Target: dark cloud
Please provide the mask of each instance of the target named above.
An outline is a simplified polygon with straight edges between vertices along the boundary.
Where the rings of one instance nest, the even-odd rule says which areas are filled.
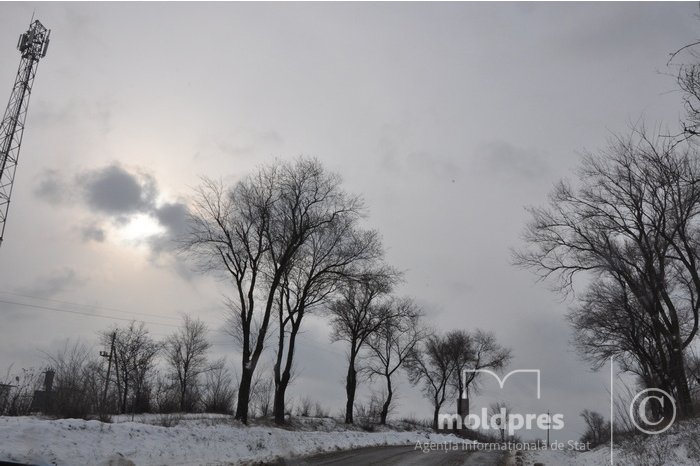
[[[155,180],[151,175],[131,173],[117,164],[92,171],[78,177],[78,181],[82,184],[84,198],[88,206],[104,214],[120,217],[147,211],[153,208],[158,192]]]
[[[150,243],[152,251],[157,254],[161,252],[173,249],[177,240],[183,236],[187,230],[188,210],[184,203],[177,202],[164,204],[157,208],[152,213],[153,217],[158,220],[161,226],[165,228],[166,232],[151,239]]]
[[[493,141],[483,145],[478,149],[477,158],[477,164],[479,169],[487,171],[492,175],[508,175],[522,178],[529,179],[546,175],[550,170],[549,166],[541,156],[537,152],[516,146],[506,141]]]
[[[177,237],[185,233],[187,229],[188,209],[183,203],[175,202],[177,203],[165,203],[154,211],[154,216],[164,228],[166,228],[172,236]]]
[[[80,237],[85,242],[103,242],[106,238],[105,221],[120,225],[127,224],[136,214],[146,214],[153,218],[165,229],[165,233],[148,238],[148,243],[156,255],[163,251],[172,250],[173,241],[186,232],[188,211],[183,202],[170,202],[158,205],[159,191],[155,176],[135,170],[128,170],[115,162],[107,166],[82,172],[75,176],[75,183],[67,183],[58,170],[44,170],[34,191],[36,196],[53,205],[66,204],[69,199],[79,199],[81,205],[89,207],[94,215],[79,228]]]
[[[84,281],[72,267],[64,267],[59,269],[54,270],[48,274],[37,277],[31,285],[16,289],[18,293],[37,298],[50,298],[70,288],[80,284]]]
[[[104,242],[106,235],[105,230],[100,226],[95,224],[91,224],[85,226],[81,228],[81,234],[83,241],[88,242],[92,241],[99,242]]]

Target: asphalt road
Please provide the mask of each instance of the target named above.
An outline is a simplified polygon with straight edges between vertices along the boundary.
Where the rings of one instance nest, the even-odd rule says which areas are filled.
[[[373,447],[327,454],[300,459],[288,460],[280,464],[292,466],[411,466],[501,466],[504,462],[504,454],[500,452],[482,452],[452,451],[437,450],[424,453],[411,447],[399,446],[401,447]]]

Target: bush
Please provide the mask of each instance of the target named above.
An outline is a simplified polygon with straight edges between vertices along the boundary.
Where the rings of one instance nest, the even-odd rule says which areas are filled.
[[[324,418],[329,417],[329,411],[325,408],[324,408],[320,402],[316,401],[314,405],[313,415],[316,417],[320,418]]]
[[[360,403],[356,403],[354,417],[356,424],[366,431],[375,431],[375,425],[380,423],[382,405],[383,403],[380,395],[376,393],[372,393],[372,394],[367,402]]]
[[[202,396],[203,410],[208,413],[233,414],[234,401],[237,391],[234,386],[233,378],[229,370],[225,366],[225,362],[220,360],[206,373]]]
[[[40,407],[48,414],[65,418],[84,418],[93,413],[98,412],[102,383],[99,363],[92,357],[93,352],[86,346],[78,341],[72,345],[67,340],[63,347],[53,355],[47,355],[48,361],[54,372],[53,385],[52,391],[44,395],[45,401]]]

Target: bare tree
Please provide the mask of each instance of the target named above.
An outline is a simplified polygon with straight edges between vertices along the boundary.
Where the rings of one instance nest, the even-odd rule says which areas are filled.
[[[407,368],[412,383],[423,385],[422,392],[433,403],[433,428],[437,430],[439,412],[442,406],[450,395],[455,391],[451,382],[457,369],[456,364],[454,342],[446,336],[432,335],[411,352],[411,356],[406,360]]]
[[[254,379],[251,390],[251,405],[252,411],[256,417],[266,418],[271,414],[273,405],[274,386],[274,379],[268,376],[258,373]]]
[[[165,359],[171,370],[172,374],[178,385],[179,393],[179,409],[184,412],[193,410],[198,390],[198,379],[207,369],[207,354],[211,346],[207,338],[207,326],[200,320],[184,315],[182,326],[174,333],[167,337],[164,343],[164,353]]]
[[[241,375],[236,412],[237,418],[247,423],[253,376],[264,348],[274,306],[278,299],[281,284],[300,254],[302,248],[317,230],[325,228],[342,211],[358,211],[363,208],[360,198],[349,196],[340,189],[340,177],[325,171],[317,160],[300,158],[294,162],[276,162],[261,169],[240,181],[232,189],[225,189],[221,183],[205,180],[198,190],[192,203],[189,233],[183,240],[183,248],[196,256],[205,270],[227,274],[235,286],[235,295],[231,301],[232,311],[231,333],[241,345]]]
[[[362,277],[346,281],[341,285],[339,293],[340,297],[330,305],[331,325],[331,341],[344,341],[349,344],[348,353],[348,367],[346,379],[346,402],[345,423],[353,424],[353,414],[358,372],[356,365],[360,353],[364,348],[366,342],[385,322],[395,316],[395,311],[392,307],[388,294],[400,275],[392,269],[385,267],[379,269],[367,271]]]
[[[677,72],[677,83],[682,93],[683,104],[686,111],[686,117],[682,124],[684,134],[689,137],[693,138],[700,135],[700,66],[698,63],[700,56],[698,52],[698,48],[700,41],[689,44],[672,53],[668,63],[669,66],[676,66]],[[684,51],[687,52],[691,61],[677,65],[671,63]]]
[[[512,356],[511,350],[503,347],[497,341],[493,333],[477,329],[472,332],[464,330],[453,330],[446,335],[454,352],[455,370],[451,383],[459,398],[469,398],[470,389],[473,393],[478,390],[478,382],[482,373],[478,370],[487,369],[497,372],[507,366]],[[461,407],[458,401],[458,413],[462,416],[469,414],[461,411]]]
[[[343,281],[358,276],[365,267],[382,256],[381,244],[377,232],[358,229],[357,224],[361,214],[352,198],[341,196],[330,206],[327,215],[329,222],[312,232],[306,242],[300,249],[300,253],[284,276],[279,291],[277,314],[278,318],[278,334],[276,358],[274,368],[275,393],[274,398],[274,415],[276,423],[284,423],[286,391],[292,378],[295,344],[304,316],[328,302]]]
[[[657,337],[652,319],[629,290],[622,279],[598,280],[592,281],[588,288],[579,298],[579,304],[570,311],[568,317],[574,329],[574,343],[583,356],[597,369],[606,364],[613,355],[617,364],[622,370],[636,374],[649,387],[660,386],[660,378],[667,370],[666,346],[662,339]]]
[[[649,139],[643,130],[637,130],[627,139],[618,138],[600,155],[587,154],[578,172],[580,185],[577,189],[564,182],[559,183],[551,195],[549,208],[530,208],[532,218],[525,235],[530,248],[516,255],[516,263],[534,269],[542,278],[558,277],[557,287],[565,293],[573,289],[575,276],[585,273],[600,286],[614,287],[632,297],[631,306],[618,308],[627,313],[647,341],[658,353],[659,370],[652,382],[676,395],[681,415],[689,415],[693,412],[684,363],[684,352],[697,335],[700,288],[700,275],[698,242],[700,211],[700,162],[693,146],[675,141]],[[614,333],[619,320],[610,322]]]
[[[392,377],[399,368],[403,367],[406,360],[414,349],[427,335],[427,331],[421,321],[424,314],[410,298],[394,299],[390,305],[396,309],[392,312],[395,316],[387,320],[366,340],[369,351],[368,365],[366,367],[370,377],[382,377],[385,381],[386,387],[379,417],[380,424],[385,425],[390,411],[395,390],[392,383]]]
[[[594,447],[604,443],[608,436],[610,431],[610,424],[604,419],[602,415],[597,412],[585,409],[580,414],[586,425],[586,430],[581,439],[584,442],[590,442],[591,447]]]
[[[115,346],[115,378],[120,401],[120,412],[125,414],[129,411],[136,412],[148,409],[150,387],[148,378],[153,368],[155,358],[161,348],[150,336],[143,322],[138,324],[132,321],[127,327],[113,329],[103,333],[102,337],[106,345],[109,343],[112,333],[116,331]],[[131,406],[129,406],[130,394],[131,396]]]
[[[500,432],[501,442],[506,442],[506,434],[512,411],[512,409],[506,402],[500,401],[493,403],[489,406],[489,412],[492,418],[496,420],[496,424]]]
[[[236,390],[231,372],[227,369],[224,358],[214,362],[205,374],[205,380],[203,388],[203,404],[205,412],[212,413],[230,414],[233,410],[233,401],[236,395]]]

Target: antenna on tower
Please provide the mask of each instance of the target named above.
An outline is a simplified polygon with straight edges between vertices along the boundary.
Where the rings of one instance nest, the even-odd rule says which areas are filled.
[[[39,20],[34,20],[33,12],[29,28],[26,32],[20,35],[17,46],[21,54],[20,63],[7,107],[0,123],[0,245],[2,244],[13,185],[25,124],[32,87],[37,70],[39,60],[45,56],[48,48],[50,32]]]

